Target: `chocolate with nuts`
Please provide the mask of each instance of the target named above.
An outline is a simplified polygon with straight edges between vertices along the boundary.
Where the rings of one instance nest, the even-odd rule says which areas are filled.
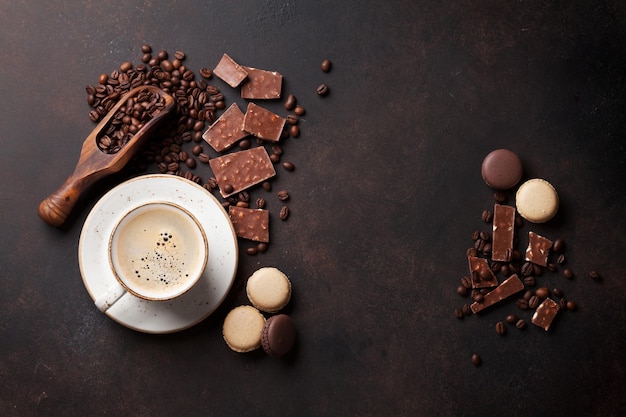
[[[515,207],[496,204],[494,205],[493,226],[492,260],[508,262],[511,260],[513,247],[515,219]]]
[[[253,148],[228,154],[208,160],[213,171],[223,197],[227,197],[273,177],[276,173],[268,154],[263,146]]]

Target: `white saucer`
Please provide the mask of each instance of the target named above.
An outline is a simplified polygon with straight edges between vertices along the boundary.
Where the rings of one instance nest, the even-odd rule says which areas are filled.
[[[84,284],[92,299],[106,292],[109,286],[116,281],[108,261],[108,242],[114,226],[125,211],[140,205],[154,201],[170,201],[183,207],[193,214],[202,225],[209,243],[209,252],[207,266],[199,282],[185,294],[173,300],[165,301],[146,301],[127,293],[106,311],[107,315],[117,322],[129,328],[146,333],[170,333],[186,329],[205,319],[222,303],[231,287],[236,274],[238,259],[237,239],[230,218],[218,200],[206,190],[197,184],[177,176],[156,174],[142,176],[127,181],[113,188],[98,201],[88,216],[81,232],[78,251],[79,265]]]

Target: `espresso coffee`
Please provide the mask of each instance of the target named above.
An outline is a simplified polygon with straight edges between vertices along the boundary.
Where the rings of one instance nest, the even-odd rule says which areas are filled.
[[[206,266],[208,251],[206,236],[195,218],[185,210],[170,203],[152,203],[137,208],[128,213],[119,223],[113,232],[110,242],[110,258],[113,271],[122,285],[130,292],[139,297],[154,300],[170,299],[182,294],[194,285]]]

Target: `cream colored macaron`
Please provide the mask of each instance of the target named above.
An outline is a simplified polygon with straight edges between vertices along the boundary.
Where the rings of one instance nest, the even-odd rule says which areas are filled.
[[[520,215],[525,219],[533,223],[544,223],[553,218],[557,212],[559,207],[559,198],[557,192],[549,182],[538,178],[525,181],[519,188],[516,194],[516,208]]]
[[[226,317],[223,326],[223,337],[227,344],[232,350],[242,353],[249,352],[258,348],[261,346],[262,334],[265,323],[265,317],[254,307],[246,305],[242,305],[231,310]]]
[[[291,283],[287,276],[275,267],[262,267],[253,273],[247,281],[246,290],[247,295],[251,303],[260,310],[269,313],[276,313],[288,304],[291,294]]]

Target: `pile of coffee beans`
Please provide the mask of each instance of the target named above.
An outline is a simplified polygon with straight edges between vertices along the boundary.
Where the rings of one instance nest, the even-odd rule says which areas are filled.
[[[130,163],[127,169],[142,172],[153,166],[160,173],[180,176],[197,183],[213,193],[227,209],[230,204],[248,208],[252,189],[224,199],[216,191],[219,186],[208,165],[209,160],[220,155],[204,142],[202,134],[219,116],[219,112],[226,108],[225,98],[219,87],[212,82],[213,72],[209,67],[201,67],[198,77],[185,63],[186,54],[179,50],[172,55],[165,50],[155,52],[150,45],[141,45],[141,62],[135,65],[128,60],[109,73],[101,73],[97,82],[86,86],[87,102],[90,107],[89,118],[95,123],[99,122],[128,91],[138,86],[156,86],[173,97],[177,105],[176,113],[169,124],[163,125]],[[96,140],[99,148],[106,153],[115,153],[124,146],[141,127],[143,122],[154,115],[162,102],[160,97],[140,95],[122,107],[112,118],[104,134]],[[298,138],[301,134],[300,119],[306,112],[294,94],[288,94],[283,107],[289,111],[280,144],[267,142],[251,136],[241,139],[235,147],[244,150],[256,146],[266,146],[274,164],[283,167],[282,171],[291,172],[295,170],[295,163],[284,159],[284,147],[288,138]],[[283,194],[275,196],[278,205],[278,218],[283,221],[287,220],[290,213]],[[267,251],[267,243],[260,242],[247,248],[246,253],[253,255]],[[272,192],[272,183],[266,180],[259,189]],[[321,71],[330,72],[330,61],[324,60]],[[263,207],[269,206],[269,198],[263,197]]]
[[[160,94],[152,92],[148,90],[140,90],[137,95],[128,98],[126,103],[119,108],[110,120],[105,130],[97,139],[97,144],[100,150],[106,153],[111,154],[116,153],[129,142],[138,131],[150,120],[164,108],[165,104],[165,100]],[[111,95],[116,97],[117,93]],[[110,100],[106,102],[114,102]]]

